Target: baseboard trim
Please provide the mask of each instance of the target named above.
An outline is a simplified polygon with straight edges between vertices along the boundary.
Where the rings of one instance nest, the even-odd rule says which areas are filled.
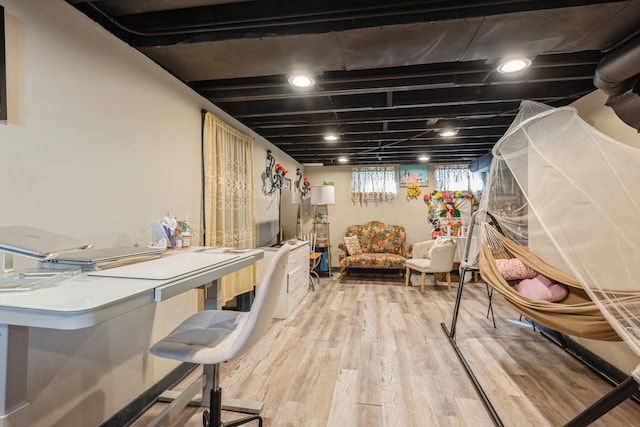
[[[181,381],[200,365],[189,363],[182,363],[151,387],[143,392],[136,398],[99,426],[102,427],[125,427],[130,425],[155,403],[157,399],[165,390],[170,389]]]

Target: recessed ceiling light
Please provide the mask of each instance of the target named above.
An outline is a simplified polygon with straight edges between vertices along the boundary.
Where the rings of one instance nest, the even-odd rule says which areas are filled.
[[[297,73],[290,76],[288,80],[291,85],[300,88],[307,88],[312,86],[316,83],[312,76],[306,73]]]
[[[427,161],[431,158],[429,156],[423,155],[418,157],[418,161],[423,162]]]
[[[346,157],[340,157],[336,160],[338,160],[338,162],[342,163],[346,163],[348,162],[348,158]]]
[[[440,136],[443,137],[448,137],[453,136],[457,134],[457,131],[453,129],[442,129],[439,133]]]
[[[339,138],[339,136],[335,134],[328,134],[323,137],[323,139],[326,141],[337,141]]]
[[[497,68],[497,71],[501,73],[512,73],[517,72],[523,70],[527,68],[531,65],[531,60],[527,58],[510,58],[501,63]]]

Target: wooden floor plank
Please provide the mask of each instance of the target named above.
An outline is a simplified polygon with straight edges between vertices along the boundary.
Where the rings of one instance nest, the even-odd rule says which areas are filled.
[[[492,426],[492,422],[440,326],[441,321],[449,327],[456,291],[449,292],[442,284],[435,286],[429,277],[423,294],[418,286],[406,287],[400,277],[386,275],[353,276],[346,277],[343,285],[325,276],[288,319],[275,320],[264,338],[244,355],[220,366],[223,391],[233,397],[264,401],[265,427],[297,426],[386,427]],[[483,282],[465,287],[456,333],[457,342],[506,426],[561,426],[612,388],[608,384],[520,319],[518,314],[498,295],[493,300],[496,328],[487,316],[487,292]],[[594,423],[595,427],[640,425],[640,405],[626,401]],[[188,408],[171,426],[200,426],[202,408]],[[141,427],[159,411],[159,403],[134,423],[132,427]],[[230,419],[238,415],[224,412],[224,419]]]
[[[412,393],[406,397],[409,417],[411,425],[416,426],[437,426],[438,420],[442,416],[438,412],[437,406],[433,404],[432,397],[435,391],[430,389],[433,384],[428,381],[426,376],[422,375],[410,375],[407,379],[407,388]]]
[[[375,427],[384,427],[384,424],[382,420],[382,410],[381,406],[376,405],[358,404],[358,422],[356,425],[360,426]],[[347,425],[345,424],[337,424],[340,425]]]
[[[357,402],[361,404],[382,406],[381,385],[381,373],[380,358],[378,352],[378,343],[361,342],[361,352],[360,363],[357,370],[358,376],[358,395]]]
[[[343,425],[358,425],[357,390],[357,383],[358,371],[342,369],[337,378],[334,389],[327,425],[332,425],[336,426]]]
[[[398,359],[392,358],[381,357],[381,373],[382,414],[383,425],[388,426],[398,425],[399,426],[410,426],[409,420],[408,409],[406,399],[410,397],[404,391],[408,385],[403,384],[398,363]]]

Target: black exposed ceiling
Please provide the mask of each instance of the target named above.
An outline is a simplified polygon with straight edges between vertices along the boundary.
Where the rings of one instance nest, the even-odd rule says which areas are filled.
[[[338,156],[347,156],[350,164],[397,163],[416,163],[419,155],[429,155],[431,162],[471,161],[488,153],[512,121],[521,100],[534,100],[556,106],[566,105],[594,90],[593,77],[597,63],[610,51],[640,31],[640,0],[610,1],[511,0],[507,1],[398,1],[324,0],[320,1],[168,0],[67,0],[71,4],[152,60],[301,163],[336,164]],[[499,59],[515,53],[524,54],[532,60],[531,69],[509,76],[494,71]],[[318,84],[308,91],[291,89],[286,79],[293,70],[305,68],[314,74]],[[439,137],[438,130],[447,127],[458,129],[457,136],[449,138]],[[325,143],[322,136],[330,131],[340,134],[339,142]]]

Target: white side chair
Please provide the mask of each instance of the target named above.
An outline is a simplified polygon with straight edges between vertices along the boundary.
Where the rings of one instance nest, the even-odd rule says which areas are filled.
[[[203,374],[198,385],[190,387],[190,396],[181,396],[178,405],[186,406],[202,385],[202,406],[206,405],[206,391],[210,386],[210,409],[203,414],[203,426],[236,426],[256,420],[262,427],[262,419],[258,414],[225,423],[221,423],[222,395],[219,380],[219,363],[230,360],[242,354],[260,339],[269,327],[277,306],[278,299],[286,273],[290,247],[285,244],[280,248],[272,259],[261,283],[257,288],[255,298],[249,312],[214,310],[201,311],[189,317],[169,334],[151,347],[150,352],[156,356],[203,365]],[[183,407],[178,408],[169,408],[152,422],[152,425],[165,423]]]
[[[413,244],[412,259],[407,259],[405,263],[406,267],[406,286],[410,284],[411,271],[414,270],[421,272],[421,292],[424,292],[426,273],[445,273],[449,291],[451,291],[451,280],[450,273],[453,268],[454,259],[457,243],[456,241],[444,238],[420,242]],[[434,275],[434,282],[437,280]]]

